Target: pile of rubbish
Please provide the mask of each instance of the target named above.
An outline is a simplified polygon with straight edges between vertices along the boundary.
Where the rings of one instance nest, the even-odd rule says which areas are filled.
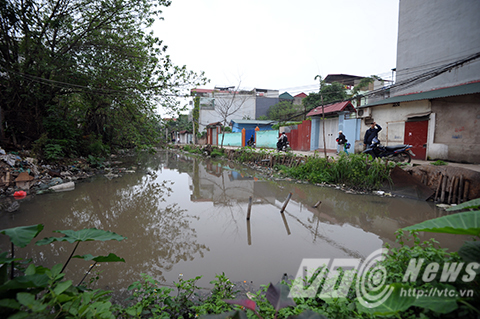
[[[86,159],[80,158],[71,161],[71,164],[57,165],[39,164],[37,159],[26,156],[22,156],[14,152],[7,154],[4,150],[0,148],[0,211],[12,212],[18,209],[19,205],[18,200],[31,195],[53,192],[73,190],[75,187],[75,181],[81,180],[92,176],[103,171],[103,170],[91,166]]]

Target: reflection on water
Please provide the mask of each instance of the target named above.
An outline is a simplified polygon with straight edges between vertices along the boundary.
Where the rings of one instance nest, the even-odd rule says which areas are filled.
[[[395,230],[441,215],[433,204],[409,199],[347,194],[337,189],[292,182],[264,180],[247,168],[229,163],[206,161],[165,151],[158,154],[135,160],[137,171],[112,180],[99,176],[77,184],[75,191],[42,195],[22,202],[19,210],[13,213],[1,213],[0,221],[3,228],[43,223],[45,227],[41,238],[55,235],[54,230],[96,228],[112,231],[128,238],[120,242],[86,242],[79,245],[78,254],[106,255],[112,252],[125,259],[126,263],[106,263],[96,269],[101,272],[96,288],[114,289],[119,296],[132,282],[140,279],[140,273],[147,273],[155,279],[170,285],[181,273],[185,279],[202,275],[201,286],[207,287],[216,274],[225,273],[231,280],[251,282],[255,287],[280,280],[283,274],[295,275],[303,258],[366,257],[385,243],[395,244]],[[55,243],[48,246],[30,246],[17,251],[17,256],[31,258],[37,263],[50,267],[57,263],[64,263],[74,246],[64,243]],[[69,279],[79,282],[91,263],[79,259],[70,261],[66,274]],[[464,239],[453,235],[421,234],[423,240],[435,236],[446,249],[457,250]],[[245,221],[250,196],[253,200],[250,221]],[[0,248],[4,251],[9,248],[5,235],[0,237]],[[279,213],[290,192],[292,196],[284,213]],[[126,158],[125,166],[132,165]],[[317,208],[312,207],[321,200]]]

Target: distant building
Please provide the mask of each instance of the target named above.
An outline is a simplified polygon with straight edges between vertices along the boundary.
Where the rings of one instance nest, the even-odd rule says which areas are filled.
[[[191,89],[192,98],[196,96],[200,97],[199,127],[199,132],[203,132],[209,123],[223,122],[224,115],[228,115],[225,123],[221,123],[228,125],[232,119],[249,119],[253,120],[257,119],[261,116],[267,114],[269,107],[278,103],[279,99],[278,90],[260,89],[256,88],[250,91],[235,91],[233,87],[226,88],[204,89]]]
[[[306,94],[302,92],[298,94],[293,97],[293,104],[296,105],[302,105],[302,100],[307,97],[307,94]]]

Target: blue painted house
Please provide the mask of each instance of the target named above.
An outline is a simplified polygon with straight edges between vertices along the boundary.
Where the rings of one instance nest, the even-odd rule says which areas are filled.
[[[257,127],[261,131],[273,130],[272,126],[278,122],[269,120],[231,120],[230,125],[232,128],[232,132],[242,132],[243,129],[245,129],[245,140],[244,145],[253,134],[255,139],[255,130]]]

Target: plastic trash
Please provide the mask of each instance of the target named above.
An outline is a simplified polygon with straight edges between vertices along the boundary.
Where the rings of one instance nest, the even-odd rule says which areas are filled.
[[[73,182],[68,182],[61,184],[52,186],[48,189],[55,191],[55,192],[70,191],[75,189],[75,183]]]
[[[26,197],[27,193],[24,191],[16,191],[13,195],[15,199],[21,199]]]

